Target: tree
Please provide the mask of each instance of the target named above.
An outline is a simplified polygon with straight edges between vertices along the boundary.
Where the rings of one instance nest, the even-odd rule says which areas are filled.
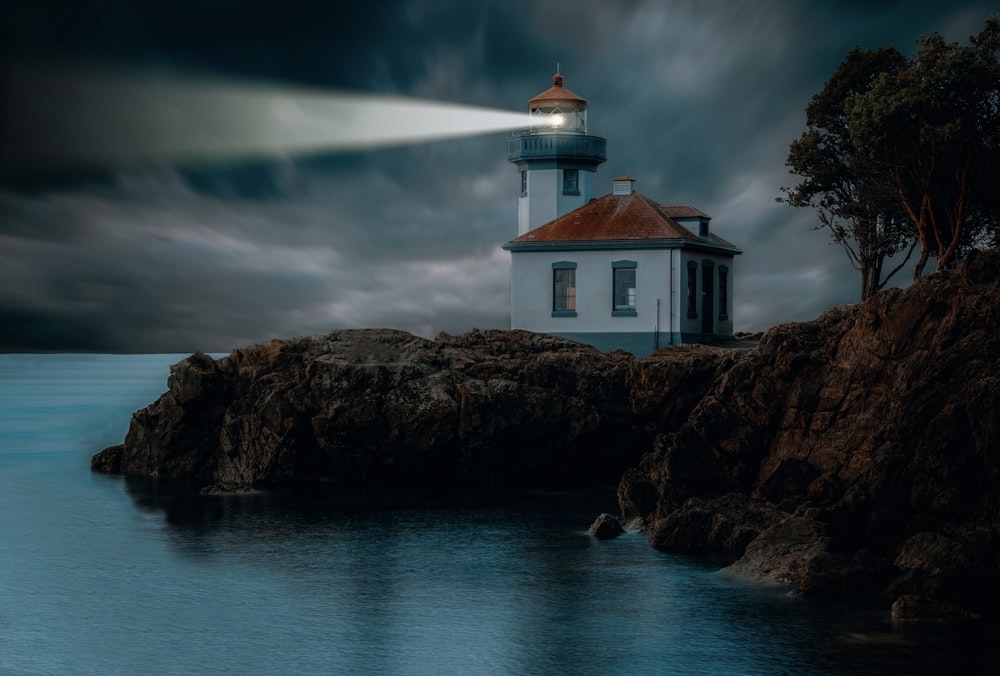
[[[810,207],[816,210],[819,229],[829,229],[832,241],[842,245],[852,264],[862,275],[861,299],[865,300],[883,287],[906,261],[883,277],[885,259],[904,250],[909,242],[916,243],[911,226],[905,219],[895,194],[878,167],[866,161],[855,148],[847,125],[845,106],[853,97],[867,93],[882,74],[901,68],[907,60],[892,47],[871,51],[852,50],[831,78],[806,108],[807,131],[791,144],[787,162],[791,172],[803,178],[795,187],[782,189],[786,197],[777,199],[797,207]]]
[[[861,162],[876,168],[891,186],[906,217],[913,223],[921,249],[914,276],[919,278],[931,256],[936,256],[936,271],[948,269],[970,248],[996,240],[998,216],[997,187],[1000,177],[1000,22],[995,16],[987,20],[984,30],[972,37],[968,46],[945,42],[939,34],[922,37],[913,56],[899,66],[884,70],[866,91],[847,98],[845,109],[848,134]]]

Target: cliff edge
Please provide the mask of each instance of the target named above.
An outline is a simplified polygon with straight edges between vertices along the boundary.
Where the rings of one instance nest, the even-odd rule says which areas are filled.
[[[921,279],[908,289],[885,291],[863,304],[832,309],[815,321],[777,326],[764,334],[757,350],[721,375],[677,430],[663,430],[637,467],[627,470],[618,489],[623,517],[643,519],[652,546],[669,551],[726,551],[737,560],[726,570],[741,577],[792,585],[804,592],[881,593],[894,600],[894,614],[900,618],[994,614],[1000,591],[996,576],[1000,564],[1000,253],[974,253],[958,270]]]
[[[393,330],[345,330],[323,336],[274,341],[237,350],[219,360],[197,353],[171,367],[167,391],[155,402],[133,414],[124,443],[100,451],[91,462],[95,471],[189,482],[204,491],[232,491],[309,484],[341,489],[446,490],[462,492],[548,484],[615,483],[625,469],[637,463],[657,428],[679,426],[715,377],[721,361],[708,348],[685,348],[641,367],[629,353],[606,354],[572,341],[521,331],[472,331],[459,337],[443,334],[431,341]]]
[[[639,360],[623,352],[606,354],[572,341],[520,331],[478,331],[428,340],[389,330],[336,331],[326,336],[278,340],[237,350],[218,361],[198,353],[172,366],[166,393],[133,416],[124,443],[102,450],[91,461],[95,471],[187,481],[203,490],[241,490],[289,485],[463,491],[556,483],[619,482],[620,516],[642,524],[654,548],[680,552],[725,552],[733,561],[727,572],[743,577],[792,585],[802,591],[887,595],[898,617],[992,615],[1000,594],[994,571],[1000,568],[1000,252],[975,252],[960,269],[922,279],[905,291],[887,290],[863,304],[832,309],[815,321],[782,325],[765,332],[756,348],[673,347]]]

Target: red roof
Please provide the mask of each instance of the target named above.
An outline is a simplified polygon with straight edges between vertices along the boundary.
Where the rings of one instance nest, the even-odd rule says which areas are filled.
[[[626,195],[608,194],[514,239],[512,243],[623,241],[636,240],[685,240],[694,243],[706,243],[703,239],[673,219],[694,216],[708,218],[704,213],[690,206],[662,206],[636,192]],[[710,243],[733,248],[729,242],[712,234]]]
[[[553,86],[529,100],[529,107],[533,110],[543,105],[550,106],[565,106],[570,108],[585,109],[587,101],[578,95],[563,86],[563,76],[557,72],[553,77]]]
[[[661,205],[661,207],[668,216],[675,219],[682,218],[710,218],[709,216],[700,210],[692,206],[687,205],[675,206],[669,206]]]

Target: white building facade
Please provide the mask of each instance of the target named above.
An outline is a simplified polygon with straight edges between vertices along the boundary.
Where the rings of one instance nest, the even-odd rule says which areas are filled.
[[[641,357],[662,346],[709,341],[733,335],[734,259],[742,251],[710,231],[710,217],[691,206],[662,206],[636,192],[634,178],[616,177],[611,194],[592,199],[597,165],[604,160],[604,140],[588,135],[584,126],[567,131],[564,116],[556,126],[540,123],[544,114],[565,116],[570,104],[585,107],[584,99],[557,96],[563,79],[557,74],[554,87],[531,101],[533,119],[538,127],[515,134],[508,146],[508,159],[522,169],[518,237],[502,246],[511,253],[511,327],[558,335],[590,344],[604,351],[623,349]],[[538,103],[557,99],[564,104],[557,110],[540,111]],[[559,149],[575,149],[576,156],[565,157]],[[540,148],[531,154],[523,152],[533,147]],[[579,109],[574,119],[585,119]],[[544,154],[547,146],[554,157]]]

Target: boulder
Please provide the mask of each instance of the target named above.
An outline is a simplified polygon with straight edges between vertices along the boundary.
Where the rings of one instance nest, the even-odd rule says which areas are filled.
[[[691,498],[667,515],[656,520],[648,529],[648,541],[657,549],[674,552],[722,554],[737,557],[743,554],[749,543],[755,540],[762,532],[786,516],[768,503],[737,493],[715,498]]]
[[[920,622],[946,622],[963,621],[977,619],[977,615],[963,608],[928,597],[917,595],[905,595],[899,597],[893,602],[891,610],[893,620],[897,621]]]
[[[601,513],[588,529],[588,534],[600,540],[612,539],[626,533],[620,521],[615,517],[607,513]]]

